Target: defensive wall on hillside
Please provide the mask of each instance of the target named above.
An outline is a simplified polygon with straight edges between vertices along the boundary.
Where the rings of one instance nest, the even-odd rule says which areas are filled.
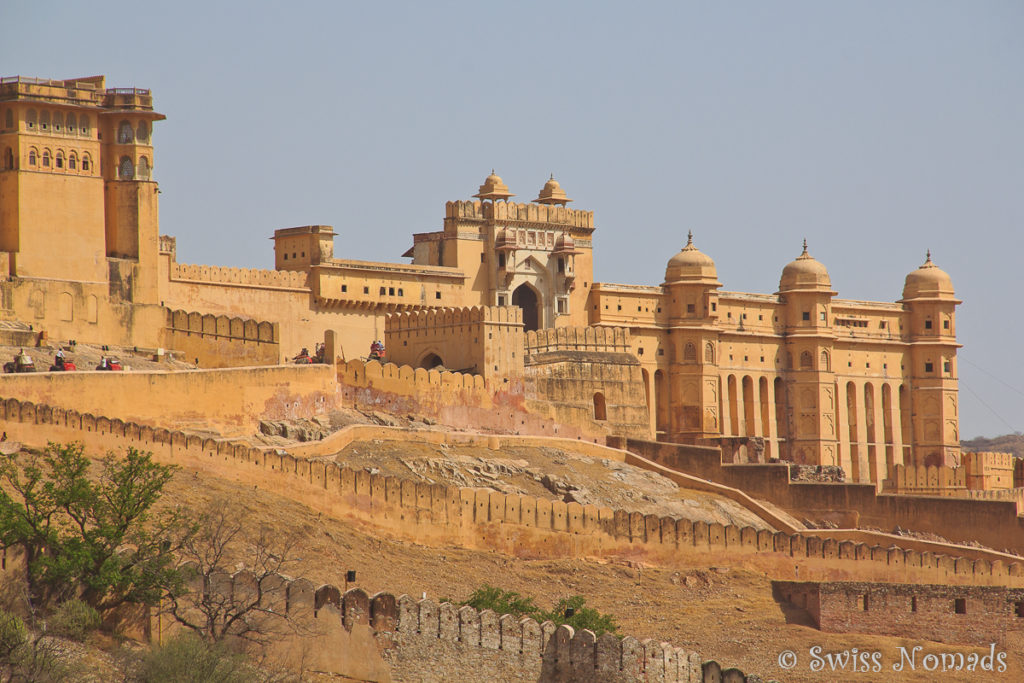
[[[859,582],[780,582],[772,582],[776,599],[788,602],[807,611],[820,631],[837,633],[868,633],[942,642],[969,644],[989,643],[1004,644],[1007,633],[1024,631],[1024,590],[995,587],[973,587],[927,584],[870,584]]]
[[[799,517],[834,521],[841,527],[861,527],[888,530],[896,527],[934,534],[958,543],[978,542],[995,549],[1005,549],[1016,554],[1024,553],[1024,520],[1019,500],[997,500],[878,494],[873,484],[792,482],[788,464],[723,464],[718,449],[611,437],[609,444],[623,447],[645,459],[672,469],[740,489],[755,497],[768,501]]]
[[[329,412],[337,407],[337,392],[333,365],[280,365],[240,368],[159,372],[121,372],[87,371],[0,375],[0,392],[27,402],[49,405],[76,414],[111,415],[121,420],[156,426],[170,426],[208,431],[213,429],[230,436],[248,435],[255,431],[260,420],[296,419]]]
[[[197,359],[201,367],[212,368],[263,365],[275,365],[281,362],[280,324],[244,318],[167,309],[167,321],[164,333],[163,347],[183,353],[185,360]]]
[[[308,273],[301,271],[237,268],[220,266],[196,265],[173,262],[170,265],[170,280],[177,280],[251,287],[308,290]]]
[[[605,634],[598,639],[590,630],[575,631],[571,626],[497,614],[492,611],[382,592],[370,595],[360,587],[344,591],[330,584],[317,587],[308,580],[272,575],[262,579],[266,607],[289,618],[298,629],[298,634],[284,637],[273,649],[294,667],[369,681],[411,680],[445,682],[455,680],[485,683],[495,681],[609,683],[654,682],[671,683],[702,683],[710,680],[742,683],[748,679],[737,669],[724,669],[715,661],[703,661],[698,654],[661,642]],[[236,595],[255,595],[260,582],[252,573],[214,574],[213,581]],[[179,628],[167,615],[153,615],[150,632],[167,636]]]
[[[430,484],[343,467],[331,461],[298,459],[290,454],[229,442],[8,399],[0,403],[0,423],[11,439],[39,448],[49,441],[81,441],[93,453],[132,446],[153,452],[158,459],[275,492],[338,518],[346,518],[379,532],[427,544],[452,544],[467,548],[488,549],[523,557],[627,557],[665,566],[689,566],[695,563],[741,566],[766,573],[777,580],[840,580],[1024,587],[1024,566],[1016,559],[977,549],[958,556],[816,536],[689,520],[496,492],[492,490]]]

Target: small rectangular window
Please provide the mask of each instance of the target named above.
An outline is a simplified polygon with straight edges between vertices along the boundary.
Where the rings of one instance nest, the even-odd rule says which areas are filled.
[[[365,286],[363,288],[363,293],[365,294],[369,294],[369,287]]]
[[[827,316],[825,312],[820,312],[819,316],[820,320],[820,321],[824,322],[827,320]]]
[[[639,356],[643,356],[644,355],[644,351],[643,347],[639,347],[641,348],[638,348],[638,354]]]
[[[925,323],[925,329],[932,329],[932,321],[930,320],[926,320]]]
[[[389,287],[388,290],[388,295],[393,296],[395,295],[395,288],[393,287]]]
[[[301,255],[304,259],[305,257],[306,256],[304,250],[302,253],[301,251]]]
[[[802,312],[802,320],[805,321],[809,321],[810,319],[810,313],[809,311],[806,311]]]
[[[925,365],[925,372],[928,373],[932,373],[933,371],[933,363],[931,362],[926,362]]]
[[[663,356],[664,354],[664,349],[659,348],[658,351],[658,356]]]
[[[404,296],[404,292],[402,288],[398,288],[397,293],[399,297]]]
[[[747,315],[746,313],[742,313],[742,319],[745,320],[747,319]]]
[[[865,594],[860,598],[861,606],[863,611],[869,611],[869,596]]]
[[[943,323],[943,328],[948,330],[950,327],[950,325],[949,320],[944,320]]]
[[[382,286],[379,289],[379,295],[383,296],[384,295],[386,294],[386,287]]]
[[[763,315],[759,313],[758,318],[759,321],[763,321]]]
[[[440,291],[436,291],[435,294],[435,299],[441,299],[441,293]]]
[[[945,374],[946,373],[950,373],[951,371],[951,364],[949,361],[945,361],[943,365]]]
[[[485,254],[483,251],[480,255],[480,262],[483,263],[485,262]]]
[[[917,597],[912,597],[911,600],[911,610],[912,612],[916,612],[918,608],[917,599]]]
[[[966,598],[958,598],[954,600],[954,610],[956,614],[967,614],[966,605]]]
[[[1024,601],[1018,601],[1014,603],[1014,613],[1016,617],[1020,618],[1024,618]]]
[[[694,313],[695,311],[695,304],[687,304],[687,312],[690,313]]]
[[[886,321],[880,321],[880,329],[886,329],[887,323],[886,325]]]
[[[714,302],[712,302],[711,305],[711,309],[714,313],[717,309],[717,304]]]
[[[288,259],[288,254],[284,254],[283,259],[285,261],[289,260]]]
[[[341,287],[341,291],[344,293],[345,292],[347,292],[347,285],[343,284]]]
[[[622,306],[621,305],[617,305],[617,310],[620,311],[622,310]]]

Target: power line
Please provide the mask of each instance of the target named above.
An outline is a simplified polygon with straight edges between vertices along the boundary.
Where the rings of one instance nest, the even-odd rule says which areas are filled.
[[[1014,432],[1018,431],[987,403],[961,379],[959,384],[968,391],[984,406],[995,416],[1006,425],[1010,432]]]
[[[998,376],[988,371],[966,358],[962,358],[962,353],[959,358],[981,372],[1002,384],[1019,395],[1024,396],[1024,391],[1008,383]]]

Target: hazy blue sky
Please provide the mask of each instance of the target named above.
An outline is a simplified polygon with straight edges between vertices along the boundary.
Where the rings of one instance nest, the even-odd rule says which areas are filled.
[[[0,7],[0,73],[55,78],[107,74],[108,86],[153,88],[157,109],[169,117],[156,127],[155,177],[161,184],[161,232],[177,236],[179,261],[272,268],[271,233],[277,228],[320,222],[336,226],[340,257],[401,261],[413,233],[440,229],[444,201],[469,198],[493,166],[523,201],[532,199],[553,171],[578,208],[595,210],[595,280],[660,284],[666,263],[693,229],[697,245],[715,259],[725,290],[775,292],[782,267],[799,253],[804,236],[844,299],[897,300],[906,274],[923,262],[926,248],[950,275],[964,304],[959,310],[962,437],[1024,430],[1024,312],[1021,270],[1024,182],[1024,1],[849,2],[409,2],[55,2],[6,0]]]

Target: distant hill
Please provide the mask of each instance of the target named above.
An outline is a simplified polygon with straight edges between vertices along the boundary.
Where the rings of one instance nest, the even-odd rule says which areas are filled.
[[[961,441],[961,446],[964,451],[969,452],[975,451],[1008,452],[1013,454],[1017,457],[1024,457],[1024,434],[1017,432],[1017,433],[1004,435],[991,438],[979,437],[969,440]]]

